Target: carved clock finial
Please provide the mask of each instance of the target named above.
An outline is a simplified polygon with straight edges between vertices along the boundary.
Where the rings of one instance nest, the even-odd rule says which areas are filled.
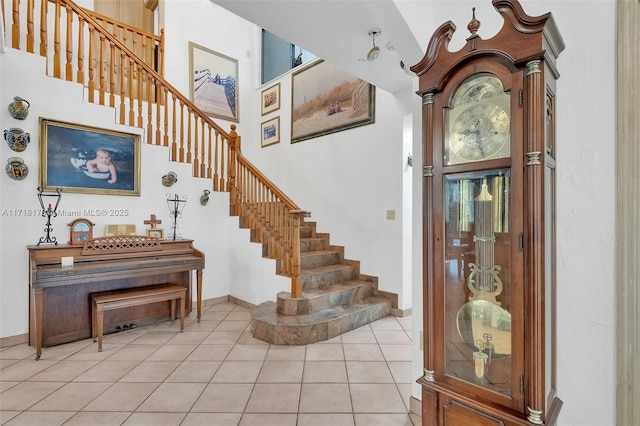
[[[472,19],[468,25],[467,27],[469,31],[470,31],[472,36],[476,36],[476,34],[480,26],[480,21],[476,19],[475,14],[475,7],[473,7],[472,10]]]

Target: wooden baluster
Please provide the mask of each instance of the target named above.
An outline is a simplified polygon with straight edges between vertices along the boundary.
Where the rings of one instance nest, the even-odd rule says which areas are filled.
[[[40,56],[46,57],[48,53],[48,35],[47,37],[48,8],[49,0],[41,0],[40,15]]]
[[[53,74],[55,78],[60,78],[61,73],[60,64],[60,14],[61,16],[60,7],[60,3],[56,1],[55,5],[54,30],[54,55]]]
[[[193,110],[192,112],[191,108],[187,107],[187,143],[186,158],[186,162],[191,163],[192,159],[191,147],[192,143],[192,117],[194,117]],[[196,125],[197,127],[197,122]]]
[[[161,129],[162,127],[161,121],[162,115],[160,108],[160,99],[164,99],[164,89],[165,91],[164,85],[160,84],[160,82],[156,80],[157,93],[158,93],[156,105],[156,118],[155,145],[161,145],[162,141]]]
[[[13,20],[12,25],[12,48],[16,49],[20,49],[20,40],[19,7],[19,0],[13,0],[12,9],[12,16]]]
[[[127,94],[129,98],[129,119],[128,124],[133,127],[135,122],[134,97],[134,76],[136,72],[137,68],[137,64],[135,64],[133,58],[129,58],[129,62],[128,79],[127,84],[128,82],[128,92]]]
[[[140,67],[136,67],[137,71],[137,77],[138,77],[136,81],[137,85],[137,103],[138,107],[137,122],[137,127],[143,128],[143,114],[142,107],[143,95],[142,97],[145,75],[146,71]]]
[[[168,147],[169,145],[169,98],[168,100],[169,95],[169,91],[165,89],[163,97],[164,101],[163,100],[164,106],[164,140],[162,145]]]
[[[220,141],[221,136],[217,130],[215,132],[215,137],[214,160],[214,170],[213,185],[214,191],[220,191],[220,177],[218,171],[219,160],[218,156]]]
[[[109,68],[108,66],[109,72],[109,106],[113,108],[115,107],[115,97],[116,73],[115,71],[117,66],[116,62],[116,58],[115,45],[109,42],[110,51]]]
[[[88,72],[89,79],[88,86],[88,90],[89,102],[95,103],[95,98],[94,100],[95,92],[95,47],[94,49],[95,43],[94,29],[93,25],[89,25],[89,48],[88,57],[89,55]]]
[[[152,100],[151,94],[153,91],[153,83],[152,76],[147,73],[147,81],[146,79],[147,87],[147,114],[148,118],[147,123],[147,143],[150,144],[152,143],[153,129],[152,124],[153,120],[152,118],[153,106],[151,103],[151,98]]]
[[[99,35],[99,79],[98,77],[99,85],[99,104],[104,106],[105,102],[105,65],[106,60],[105,58],[104,45],[105,37],[101,32]]]
[[[198,116],[194,115],[195,122],[194,125],[194,157],[192,162],[193,167],[193,171],[192,173],[194,177],[199,177],[199,143],[198,145],[199,137],[198,139],[199,131],[198,132],[199,125],[199,121]]]
[[[164,77],[164,44],[165,46],[164,39],[164,29],[163,27],[160,31],[159,53],[158,55],[159,57],[157,66],[158,72],[160,75]]]
[[[176,96],[172,92],[172,111],[173,115],[172,126],[172,133],[171,154],[171,160],[176,162],[177,155],[176,132]]]
[[[180,123],[179,146],[179,154],[178,161],[180,162],[184,162],[184,104],[182,100],[180,100],[180,113],[179,115],[180,119]]]
[[[29,53],[34,53],[34,4],[34,0],[27,0],[27,33],[26,37],[27,51]],[[4,12],[4,6],[3,9]]]
[[[72,33],[73,25],[72,27],[73,19],[73,12],[70,6],[68,4],[65,9],[67,18],[66,29],[66,52],[65,75],[65,81],[73,81],[73,37]]]
[[[78,34],[78,41],[77,64],[78,67],[76,77],[77,82],[84,85],[85,81],[84,66],[84,27],[85,21],[83,17],[79,17]]]
[[[120,51],[120,59],[119,63],[120,69],[119,73],[120,93],[119,116],[119,123],[124,125],[126,122],[126,105],[125,101],[126,93],[126,78],[125,78],[127,58],[126,57],[124,51]]]
[[[293,218],[292,241],[292,281],[291,296],[294,298],[302,297],[302,288],[301,269],[300,246],[300,227],[301,219],[305,213],[300,211],[291,212]]]
[[[206,177],[210,179],[212,178],[212,156],[211,152],[212,148],[212,130],[210,126],[208,126],[208,135],[207,164],[207,168]],[[214,185],[215,187],[215,183],[214,181]]]

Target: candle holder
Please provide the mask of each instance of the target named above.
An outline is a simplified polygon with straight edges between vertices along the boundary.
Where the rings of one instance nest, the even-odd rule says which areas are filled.
[[[38,197],[42,211],[42,216],[48,218],[44,229],[46,236],[40,238],[37,245],[43,244],[52,244],[57,245],[58,243],[55,237],[51,237],[51,232],[53,229],[51,225],[51,218],[57,216],[57,211],[59,203],[61,199],[61,188],[56,188],[56,193],[44,193],[44,189],[42,187],[38,187]],[[54,197],[56,198],[54,207],[52,207],[52,203],[48,203],[47,209],[44,204],[43,197]]]
[[[170,235],[168,239],[174,240],[182,238],[178,235],[177,228],[178,228],[177,221],[178,216],[182,216],[182,212],[185,206],[187,197],[185,195],[180,199],[177,193],[171,199],[169,194],[167,194],[167,202],[170,214],[173,218],[172,230]]]

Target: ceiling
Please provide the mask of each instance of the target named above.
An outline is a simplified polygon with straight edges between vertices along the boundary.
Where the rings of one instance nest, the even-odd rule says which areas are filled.
[[[394,93],[412,89],[412,73],[401,68],[401,61],[409,67],[423,58],[425,45],[422,49],[393,0],[387,0],[210,0],[231,12],[324,59],[383,90]],[[367,53],[373,46],[369,31],[374,28],[382,29],[380,35],[375,38],[375,44],[381,48],[379,56],[373,61],[365,61]]]

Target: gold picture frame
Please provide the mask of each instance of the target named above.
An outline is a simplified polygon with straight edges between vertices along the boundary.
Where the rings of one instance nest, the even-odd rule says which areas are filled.
[[[261,115],[263,116],[272,112],[276,111],[280,109],[280,82],[262,91],[261,98]]]
[[[39,182],[44,191],[54,191],[58,188],[67,193],[86,193],[91,194],[140,196],[140,188],[141,138],[139,134],[129,133],[53,120],[40,117],[39,121],[40,127],[40,155]]]

